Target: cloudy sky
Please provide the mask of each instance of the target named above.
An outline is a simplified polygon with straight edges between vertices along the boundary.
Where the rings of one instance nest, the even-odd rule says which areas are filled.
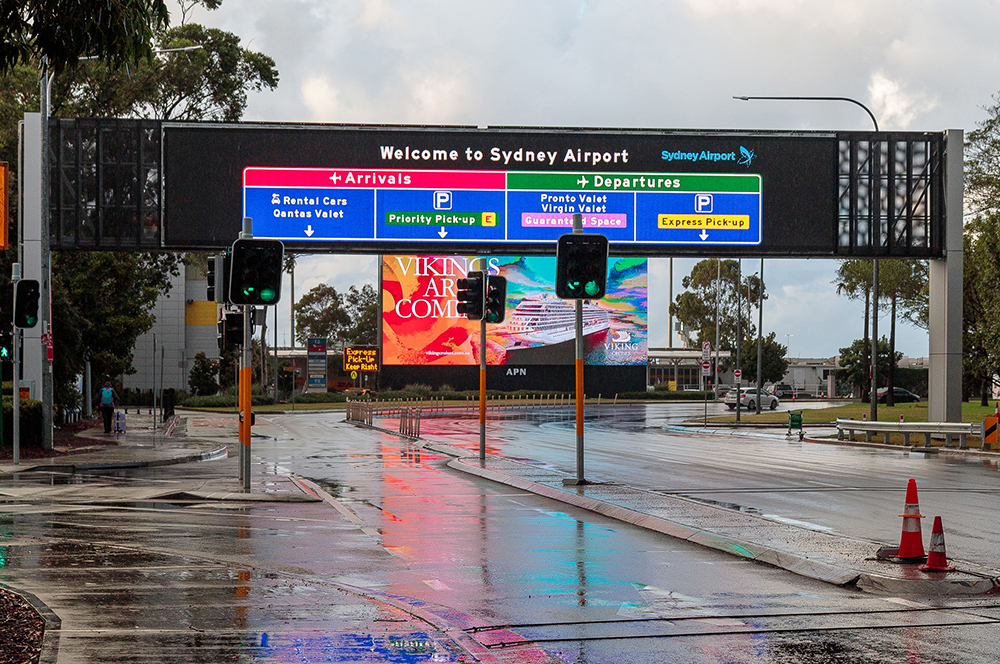
[[[1000,6],[993,0],[826,0],[508,0],[500,3],[471,0],[226,0],[218,11],[194,10],[191,20],[237,33],[247,46],[275,59],[282,80],[276,91],[251,95],[246,121],[809,130],[869,130],[872,122],[861,108],[842,102],[735,101],[732,96],[844,96],[860,100],[874,112],[882,130],[973,130],[1000,87]],[[791,356],[827,358],[863,334],[863,304],[837,296],[831,282],[838,264],[833,260],[772,260],[764,263],[769,298],[764,307],[764,329],[789,342]],[[376,280],[375,258],[338,257],[303,258],[295,277],[296,296],[324,281],[340,289]],[[668,260],[650,261],[650,346],[667,346]],[[914,358],[928,354],[927,333],[904,325],[898,331],[897,348]],[[675,288],[694,261],[675,259]],[[755,273],[760,261],[747,259],[743,269]],[[287,309],[278,336],[287,340]],[[879,331],[888,330],[888,318],[882,317]]]

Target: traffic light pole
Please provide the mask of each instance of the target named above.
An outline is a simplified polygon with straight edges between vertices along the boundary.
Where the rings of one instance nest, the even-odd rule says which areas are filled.
[[[242,361],[239,376],[239,384],[238,388],[240,419],[239,427],[240,451],[240,481],[244,492],[250,492],[251,466],[250,462],[251,448],[252,400],[251,395],[252,359],[252,334],[253,330],[251,316],[252,307],[248,305],[243,305],[242,310],[244,330],[243,335]],[[244,216],[243,223],[243,230],[240,235],[240,239],[252,239],[252,219]]]
[[[583,485],[588,483],[585,478],[584,467],[584,386],[583,299],[575,299],[575,394],[576,416],[576,458],[577,474],[575,479],[564,479],[563,483],[571,485]],[[582,214],[576,212],[573,216],[573,234],[583,233],[582,222]]]
[[[20,374],[20,329],[13,325],[12,346],[12,360],[13,364],[12,375],[13,390],[12,401],[12,461],[15,466],[19,465],[20,459]],[[16,293],[17,283],[21,279],[20,264],[15,262],[12,266],[12,280]]]
[[[239,381],[240,438],[240,475],[243,492],[250,492],[250,449],[252,416],[251,409],[252,402],[251,395],[251,378],[252,370],[251,363],[252,323],[251,316],[252,306],[243,305],[244,336],[242,354],[242,365],[240,370]]]
[[[479,387],[479,415],[480,445],[480,459],[481,463],[485,463],[486,453],[486,322],[485,317],[480,320],[480,364]]]

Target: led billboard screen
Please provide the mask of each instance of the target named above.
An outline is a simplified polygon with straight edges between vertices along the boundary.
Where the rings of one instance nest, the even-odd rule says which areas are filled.
[[[556,266],[554,257],[452,256],[384,256],[382,269],[383,357],[384,365],[479,365],[480,350],[480,324],[457,314],[456,281],[474,269],[507,278],[506,321],[497,325],[487,325],[486,358],[488,365],[543,365],[572,364],[575,356],[575,323],[574,302],[556,299],[554,285]],[[608,293],[604,299],[584,303],[585,360],[587,364],[621,366],[645,365],[647,356],[647,264],[644,258],[609,258]]]
[[[357,253],[552,255],[558,236],[572,228],[572,213],[582,213],[584,230],[606,234],[614,254],[638,256],[689,255],[817,256],[837,253],[839,143],[836,135],[652,130],[363,126],[206,125],[165,123],[162,158],[170,176],[164,186],[165,244],[172,246],[231,245],[245,216],[253,219],[254,236],[282,239],[291,251]]]

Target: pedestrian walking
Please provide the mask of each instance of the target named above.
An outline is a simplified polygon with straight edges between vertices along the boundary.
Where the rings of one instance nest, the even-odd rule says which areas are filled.
[[[102,415],[104,427],[104,433],[109,434],[112,432],[112,419],[117,406],[118,396],[113,387],[110,381],[105,381],[104,385],[97,399],[97,405]]]

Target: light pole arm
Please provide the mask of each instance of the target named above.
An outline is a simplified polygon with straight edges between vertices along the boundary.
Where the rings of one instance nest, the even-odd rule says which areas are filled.
[[[870,109],[862,103],[854,99],[846,97],[814,96],[800,97],[802,96],[733,96],[733,99],[746,101],[755,100],[809,100],[832,101],[842,101],[851,103],[856,105],[863,109],[868,114],[874,125],[875,131],[879,131],[878,123],[874,115]]]

